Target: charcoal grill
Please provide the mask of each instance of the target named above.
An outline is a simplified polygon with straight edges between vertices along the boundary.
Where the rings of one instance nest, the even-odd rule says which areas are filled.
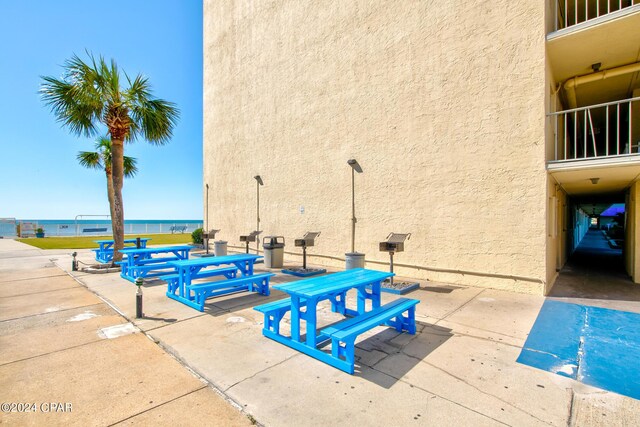
[[[387,236],[387,240],[379,243],[379,250],[383,252],[388,252],[390,256],[390,272],[393,273],[393,257],[396,252],[404,252],[404,242],[410,238],[411,233],[392,233]],[[391,286],[393,284],[393,275],[390,279]]]
[[[295,268],[286,269],[282,270],[283,273],[290,274],[295,276],[304,277],[324,273],[326,272],[326,269],[307,268],[306,255],[306,251],[307,247],[311,247],[315,245],[315,240],[320,234],[320,232],[308,232],[300,239],[295,239],[293,244],[297,247],[302,247],[303,251],[303,264],[302,268],[297,267]]]
[[[219,229],[212,229],[203,233],[203,239],[205,248],[205,252],[208,256],[209,252],[209,239],[215,239],[215,235],[222,230]]]
[[[258,235],[262,233],[262,231],[254,231],[247,235],[241,235],[240,237],[240,241],[246,243],[246,252],[248,255],[249,251],[249,243],[254,242],[256,242],[257,238]]]

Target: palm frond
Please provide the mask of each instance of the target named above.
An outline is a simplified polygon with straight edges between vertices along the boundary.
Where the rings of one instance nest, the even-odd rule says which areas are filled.
[[[45,82],[41,85],[40,92],[41,96],[45,104],[49,106],[57,121],[70,128],[72,133],[89,137],[96,134],[97,128],[95,121],[96,117],[100,115],[100,112],[96,112],[94,107],[86,94],[82,93],[81,89],[65,81],[56,79],[52,77],[41,77]]]
[[[64,65],[65,71],[61,79],[48,76],[42,76],[43,83],[40,88],[40,92],[43,102],[50,107],[57,121],[68,127],[72,133],[79,135],[90,136],[97,134],[99,122],[102,115],[103,104],[101,100],[101,94],[95,85],[96,77],[96,71],[74,54]]]
[[[97,152],[89,152],[83,151],[78,153],[76,157],[81,166],[90,169],[104,169],[104,166],[102,162],[102,155]]]
[[[124,156],[123,161],[123,167],[124,177],[127,178],[133,178],[138,172],[137,163],[137,159],[128,156]]]
[[[95,148],[99,151],[104,153],[106,158],[111,156],[111,141],[109,137],[105,135],[98,138],[96,140],[94,144]]]
[[[137,103],[132,106],[131,111],[131,116],[136,125],[135,131],[140,134],[148,141],[153,144],[162,145],[168,142],[171,138],[173,130],[177,123],[179,118],[179,111],[175,104],[161,99],[139,99]]]
[[[112,150],[111,152],[112,144],[111,139],[107,136],[102,136],[97,138],[94,144],[97,152],[92,154],[99,155],[102,163],[104,164],[105,169],[111,169],[112,159]],[[123,156],[123,173],[126,178],[134,177],[138,172],[137,163],[137,159],[129,156]]]

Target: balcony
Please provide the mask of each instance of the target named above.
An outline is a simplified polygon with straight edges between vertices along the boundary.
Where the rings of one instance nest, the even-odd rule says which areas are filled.
[[[595,160],[629,157],[639,160],[640,130],[640,97],[565,110],[549,114],[554,132],[554,155],[549,163]]]
[[[554,16],[554,26],[553,31],[558,31],[567,28],[578,26],[582,24],[596,22],[603,19],[614,18],[629,12],[632,6],[640,4],[640,0],[555,0],[553,8]]]
[[[550,143],[555,144],[553,157],[546,163],[548,172],[567,194],[574,197],[597,194],[609,194],[620,193],[630,186],[640,175],[640,153],[638,147],[640,143],[640,96],[629,99],[556,112],[548,115],[549,123],[555,134],[554,139]]]

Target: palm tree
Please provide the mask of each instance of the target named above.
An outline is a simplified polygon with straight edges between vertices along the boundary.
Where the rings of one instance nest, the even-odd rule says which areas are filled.
[[[89,60],[87,64],[75,54],[63,64],[64,73],[61,79],[48,76],[41,77],[44,81],[40,90],[44,103],[49,106],[59,122],[68,127],[72,133],[89,137],[101,134],[101,127],[105,127],[111,139],[112,163],[112,178],[114,190],[112,223],[114,242],[114,262],[120,261],[123,257],[119,250],[123,248],[124,240],[124,211],[122,195],[124,172],[124,141],[134,141],[140,137],[153,144],[160,145],[168,142],[179,117],[179,111],[173,103],[152,97],[150,85],[148,79],[139,74],[132,81],[125,72],[127,88],[121,87],[121,76],[117,65],[113,59],[109,64],[101,57],[96,59],[88,51]]]
[[[95,169],[104,170],[106,176],[107,186],[107,192],[111,217],[115,217],[114,204],[114,191],[112,177],[112,169],[111,140],[106,136],[101,136],[96,140],[94,145],[96,150],[95,152],[82,151],[78,153],[77,158],[81,166],[91,169]],[[138,172],[136,159],[128,156],[123,156],[123,172],[125,178],[131,178]]]

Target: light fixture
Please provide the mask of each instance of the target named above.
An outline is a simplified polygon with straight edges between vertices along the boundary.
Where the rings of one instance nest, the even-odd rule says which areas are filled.
[[[256,175],[255,177],[254,175],[254,179],[256,179],[259,185],[264,185],[264,184],[260,175]]]
[[[363,171],[356,159],[351,159],[347,162],[356,172],[360,173],[364,172]]]
[[[589,178],[593,185],[598,184],[598,183],[600,179],[601,178],[598,177],[594,178]]]

